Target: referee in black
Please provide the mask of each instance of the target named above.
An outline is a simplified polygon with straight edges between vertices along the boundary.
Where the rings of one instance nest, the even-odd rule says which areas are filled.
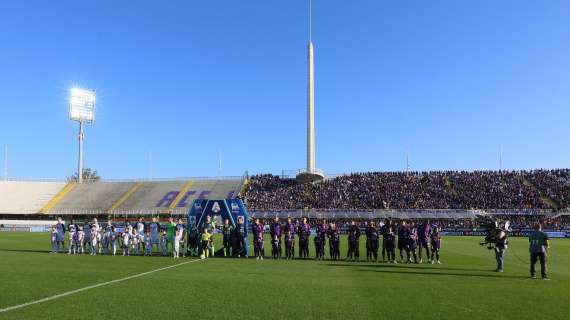
[[[541,275],[543,280],[549,280],[547,272],[548,272],[547,265],[547,259],[549,247],[549,238],[547,234],[542,231],[542,227],[540,223],[538,223],[534,227],[534,229],[529,235],[530,267],[531,278],[536,279],[536,264],[538,259],[540,261],[541,269]]]

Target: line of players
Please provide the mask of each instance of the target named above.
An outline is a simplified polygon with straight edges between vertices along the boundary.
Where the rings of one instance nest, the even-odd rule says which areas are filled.
[[[65,252],[65,236],[66,230],[69,238],[67,254],[82,254],[86,252],[92,255],[103,254],[110,254],[114,255],[118,253],[124,256],[135,255],[151,255],[154,248],[165,256],[169,255],[169,247],[170,245],[173,257],[177,258],[181,255],[185,256],[185,251],[180,249],[183,240],[185,227],[181,218],[175,224],[172,217],[162,229],[156,218],[146,225],[141,217],[136,224],[128,224],[119,232],[117,227],[113,223],[112,219],[108,220],[106,224],[100,225],[95,217],[91,223],[78,225],[72,220],[66,226],[60,217],[55,225],[51,229],[51,253]]]
[[[118,248],[125,255],[151,255],[154,247],[165,256],[169,255],[169,246],[175,259],[187,253],[202,257],[215,256],[212,236],[216,227],[210,216],[198,230],[191,230],[187,237],[182,219],[175,223],[171,217],[165,227],[161,228],[155,217],[148,225],[141,217],[135,224],[128,224],[120,233],[110,219],[105,225],[100,225],[95,217],[92,222],[80,226],[71,221],[66,227],[61,218],[52,228],[51,237],[52,253],[64,250],[65,231],[69,233],[68,253],[112,254],[116,256]],[[367,261],[378,261],[378,253],[380,246],[380,238],[382,238],[382,261],[396,263],[396,247],[399,251],[400,262],[422,263],[422,253],[424,249],[429,263],[440,263],[441,234],[438,226],[432,226],[428,220],[416,226],[413,222],[401,221],[398,225],[387,219],[376,227],[375,221],[368,222],[365,228]],[[295,259],[295,235],[299,242],[299,258],[304,259],[309,258],[309,244],[312,228],[305,217],[301,223],[295,224],[290,217],[285,224],[281,224],[277,217],[269,227],[271,240],[271,257],[276,258],[282,257],[282,238],[284,246],[286,259]],[[313,239],[316,252],[315,260],[324,260],[325,250],[327,239],[329,243],[329,256],[331,260],[340,260],[340,230],[334,222],[328,223],[324,219],[316,225],[315,235]],[[236,229],[226,220],[221,228],[223,240],[220,256],[245,256],[244,226],[243,221],[238,221]],[[353,220],[348,229],[348,247],[347,260],[359,261],[360,257],[360,250],[359,246],[361,234],[360,229]],[[265,226],[257,218],[252,226],[254,257],[261,260],[265,256],[264,241]]]
[[[367,222],[365,227],[366,245],[366,262],[377,262],[380,245],[380,238],[382,238],[382,261],[396,264],[396,247],[399,251],[400,262],[415,263],[422,263],[422,254],[424,250],[429,263],[440,263],[441,231],[437,225],[431,225],[429,221],[425,221],[416,226],[414,222],[402,221],[397,225],[388,219],[386,219],[377,226],[374,221]],[[282,238],[285,249],[285,259],[294,259],[295,241],[296,234],[299,242],[299,258],[304,259],[309,258],[309,244],[311,233],[311,228],[305,217],[299,225],[295,225],[290,217],[283,226],[276,217],[269,228],[271,243],[271,256],[276,259],[282,257]],[[316,226],[315,235],[313,239],[316,253],[316,260],[323,260],[325,256],[325,250],[327,239],[329,244],[329,256],[331,260],[340,260],[340,230],[334,222],[328,223],[323,219]],[[360,245],[361,229],[352,220],[348,230],[348,250],[346,260],[360,261]],[[264,243],[264,235],[265,227],[257,218],[252,225],[254,256],[261,260],[265,256]]]

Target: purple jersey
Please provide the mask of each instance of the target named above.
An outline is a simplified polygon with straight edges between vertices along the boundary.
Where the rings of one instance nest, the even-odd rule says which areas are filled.
[[[302,238],[308,238],[310,235],[310,225],[305,223],[301,223],[299,226],[298,231],[299,237]]]
[[[428,223],[424,223],[420,225],[417,230],[418,239],[421,241],[428,240],[432,232],[431,227]]]
[[[321,223],[317,225],[316,230],[317,234],[319,234],[322,239],[325,239],[327,232],[328,234],[328,229],[329,229],[327,225],[323,223]]]
[[[436,229],[430,236],[430,237],[432,248],[439,250],[441,246],[441,234]]]
[[[417,229],[414,227],[413,227],[409,229],[407,241],[410,248],[410,249],[415,250],[413,249],[417,248]]]
[[[252,231],[254,238],[254,240],[258,240],[263,238],[264,227],[263,224],[259,223],[261,224],[254,224],[252,227]]]
[[[288,247],[292,247],[294,243],[294,237],[295,236],[291,235],[286,234],[285,237],[285,245]]]
[[[291,233],[291,235],[295,235],[296,231],[295,225],[292,223],[289,223],[285,224],[284,228],[284,232],[287,233],[289,230]]]
[[[359,227],[355,225],[351,225],[349,228],[348,233],[348,237],[349,241],[358,241],[358,240],[360,236],[360,231]]]
[[[377,241],[379,238],[378,230],[374,227],[370,226],[366,229],[366,235],[368,240],[373,241]]]
[[[272,224],[270,228],[271,237],[273,238],[276,234],[278,238],[281,238],[282,232],[281,228],[281,224],[277,222],[276,222]]]
[[[400,226],[398,229],[398,247],[399,249],[403,249],[407,246],[409,239],[409,234],[410,232],[409,227],[405,226]]]
[[[338,244],[340,240],[340,237],[339,230],[335,228],[336,229],[330,229],[329,234],[329,242],[332,244]]]

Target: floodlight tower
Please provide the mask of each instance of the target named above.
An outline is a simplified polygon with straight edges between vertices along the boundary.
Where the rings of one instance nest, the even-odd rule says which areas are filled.
[[[309,19],[308,51],[307,60],[308,58],[307,71],[307,161],[306,170],[298,172],[297,179],[304,182],[312,182],[322,180],[324,177],[324,172],[316,168],[315,163],[315,145],[314,122],[314,49],[312,41],[312,0],[309,0],[308,20]]]
[[[95,91],[75,87],[70,90],[69,107],[69,116],[70,120],[77,121],[79,122],[79,132],[78,136],[79,144],[78,167],[78,183],[83,183],[83,142],[84,136],[83,127],[84,123],[92,124],[94,120],[95,106]]]

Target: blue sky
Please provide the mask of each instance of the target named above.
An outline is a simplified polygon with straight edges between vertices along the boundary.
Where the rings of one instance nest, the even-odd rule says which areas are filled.
[[[218,175],[218,150],[222,150],[223,175],[240,175],[244,172],[273,172],[302,168],[305,164],[307,2],[303,0],[117,1],[7,1],[0,3],[0,145],[9,147],[9,176],[23,178],[62,178],[76,171],[77,124],[68,120],[67,92],[74,84],[97,90],[96,123],[86,128],[85,165],[97,169],[104,178],[134,178],[150,176],[149,154],[152,154],[153,177],[212,176]],[[376,170],[403,170],[408,152],[412,169],[425,170],[452,169],[497,169],[499,148],[503,148],[503,166],[512,169],[570,167],[570,1],[490,0],[466,1],[367,1],[314,0],[315,82],[317,166],[330,173]]]

